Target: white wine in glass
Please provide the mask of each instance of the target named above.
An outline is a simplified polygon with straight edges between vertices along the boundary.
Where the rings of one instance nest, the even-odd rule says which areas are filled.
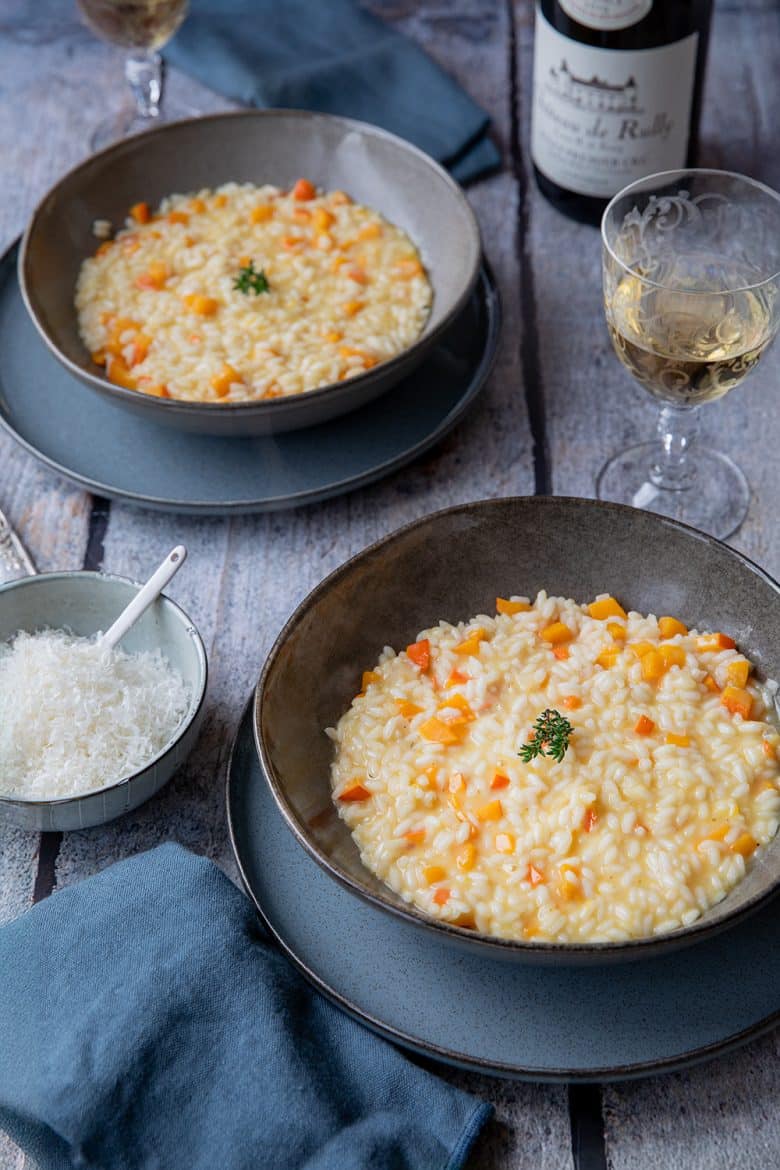
[[[722,538],[737,530],[747,512],[750,491],[741,470],[724,454],[694,445],[698,423],[696,408],[723,396],[739,385],[757,363],[780,327],[780,195],[751,180],[722,171],[670,172],[645,179],[622,191],[608,206],[602,223],[605,313],[614,349],[623,366],[661,405],[658,440],[622,451],[605,465],[598,479],[598,498],[633,504],[682,520]]]
[[[173,111],[162,106],[164,73],[162,59],[158,51],[169,41],[185,18],[189,0],[76,0],[89,27],[101,38],[129,50],[125,63],[125,75],[132,97],[132,106],[98,124],[91,140],[92,149],[98,150],[123,137],[188,114],[193,111]]]

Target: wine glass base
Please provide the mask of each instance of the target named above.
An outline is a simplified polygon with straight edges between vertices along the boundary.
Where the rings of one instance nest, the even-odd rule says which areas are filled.
[[[601,470],[596,483],[597,495],[600,500],[622,503],[653,512],[683,522],[720,539],[729,537],[741,526],[747,514],[750,501],[750,488],[742,471],[731,459],[716,450],[698,445],[688,454],[688,461],[692,472],[689,484],[680,491],[657,487],[650,477],[650,469],[661,460],[662,448],[660,442],[647,442],[629,448],[610,459]]]
[[[126,107],[112,114],[97,125],[90,138],[90,147],[93,152],[99,151],[122,139],[166,124],[195,116],[199,112],[193,108],[172,103],[167,98],[156,117],[142,117],[132,107]]]

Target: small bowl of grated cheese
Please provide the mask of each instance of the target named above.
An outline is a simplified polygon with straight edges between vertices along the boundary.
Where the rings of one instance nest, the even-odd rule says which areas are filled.
[[[203,715],[207,680],[207,660],[201,638],[187,614],[169,598],[161,595],[132,628],[115,650],[98,646],[98,639],[142,586],[122,577],[85,571],[43,574],[0,585],[0,820],[33,830],[71,830],[99,825],[139,806],[157,792],[185,760],[197,737]]]

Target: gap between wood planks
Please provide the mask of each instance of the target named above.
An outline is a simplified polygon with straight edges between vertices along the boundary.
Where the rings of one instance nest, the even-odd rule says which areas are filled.
[[[528,173],[522,154],[520,120],[521,93],[519,80],[517,34],[513,0],[507,0],[507,12],[510,92],[510,135],[512,172],[518,187],[519,211],[516,233],[516,258],[518,266],[522,329],[521,365],[526,403],[533,443],[534,495],[552,495],[552,467],[547,431],[537,328],[534,273],[529,240],[530,216],[530,188],[534,177]],[[568,1098],[573,1170],[607,1170],[602,1091],[598,1084],[569,1084]]]
[[[92,500],[88,525],[87,543],[81,569],[95,571],[102,569],[104,555],[104,540],[110,513],[110,500],[95,495]],[[40,902],[52,892],[56,885],[56,864],[63,837],[62,832],[41,832],[40,837],[39,852],[33,891],[33,903]]]

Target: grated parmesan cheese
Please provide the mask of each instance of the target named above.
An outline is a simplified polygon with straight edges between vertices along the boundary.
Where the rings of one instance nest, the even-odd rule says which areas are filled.
[[[99,647],[95,638],[76,637],[61,630],[47,630],[31,635],[20,630],[8,643],[0,643],[0,794],[25,798],[54,799],[83,794],[118,781],[144,767],[167,746],[190,706],[190,688],[159,651],[130,654]]]

